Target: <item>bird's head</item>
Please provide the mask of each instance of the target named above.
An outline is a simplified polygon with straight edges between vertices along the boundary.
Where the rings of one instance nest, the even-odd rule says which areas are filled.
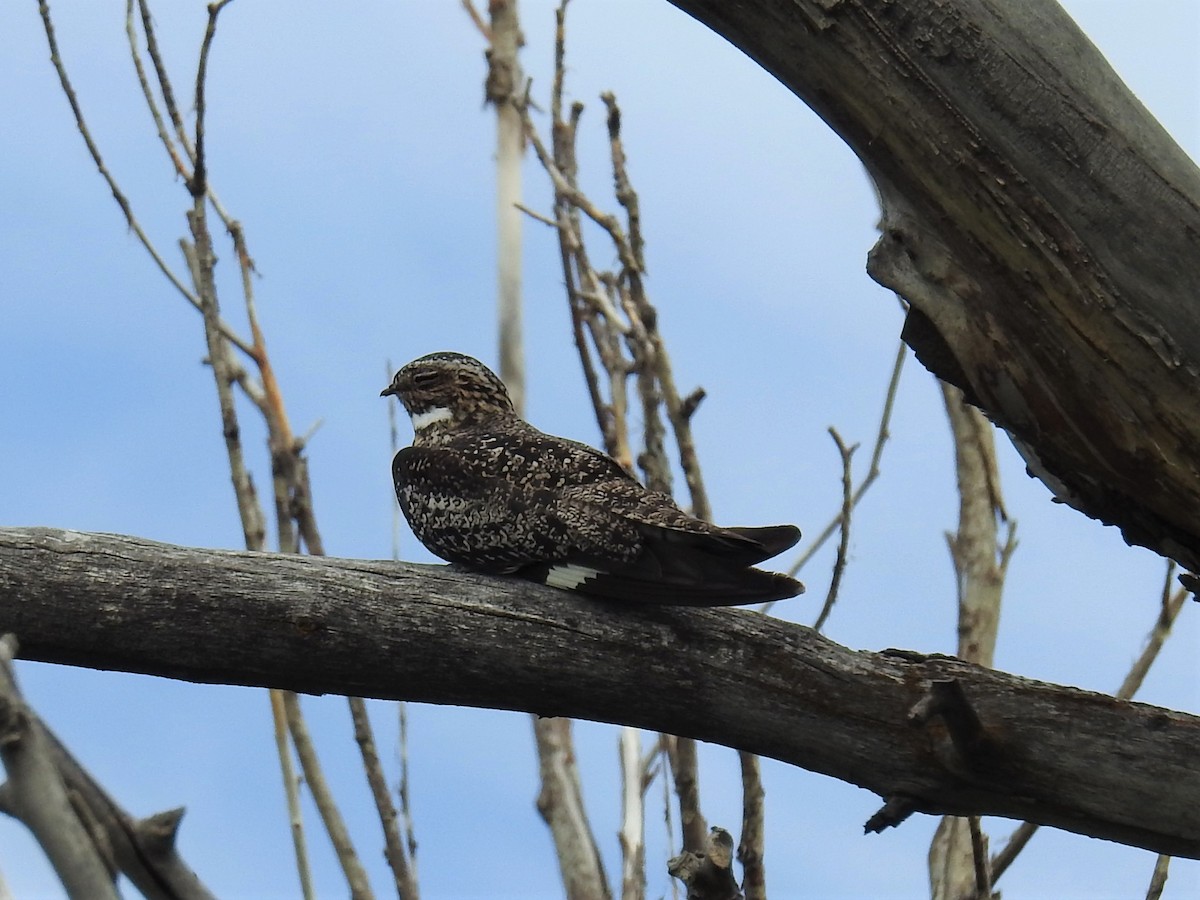
[[[505,385],[490,369],[472,357],[452,352],[438,352],[421,357],[407,364],[396,373],[390,385],[381,392],[381,396],[396,395],[410,415],[416,435],[466,425],[478,424],[495,417],[510,417],[516,414]]]

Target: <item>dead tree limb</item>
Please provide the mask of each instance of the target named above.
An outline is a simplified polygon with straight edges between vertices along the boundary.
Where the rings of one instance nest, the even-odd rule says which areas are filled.
[[[176,838],[184,808],[175,808],[138,820],[119,806],[22,700],[12,673],[12,655],[16,642],[10,633],[0,639],[0,705],[3,709],[0,749],[8,779],[0,788],[0,810],[23,821],[43,848],[71,898],[117,898],[115,875],[124,874],[147,900],[215,900],[177,851]]]
[[[814,109],[857,153],[879,190],[883,209],[880,239],[869,256],[868,272],[911,302],[904,338],[934,373],[957,386],[1012,436],[1033,471],[1060,498],[1093,517],[1120,527],[1125,538],[1200,571],[1200,348],[1200,171],[1116,76],[1102,56],[1054,0],[907,0],[902,5],[885,0],[670,0],[746,52]]]
[[[617,607],[515,580],[477,576],[438,566],[180,548],[134,538],[34,528],[2,528],[0,532],[0,629],[20,634],[23,658],[183,679],[516,710],[626,724],[719,743],[837,777],[888,798],[891,809],[953,815],[996,815],[1033,821],[1178,856],[1200,858],[1200,770],[1194,765],[1200,718],[988,670],[953,658],[895,651],[851,652],[805,628],[747,611]]]

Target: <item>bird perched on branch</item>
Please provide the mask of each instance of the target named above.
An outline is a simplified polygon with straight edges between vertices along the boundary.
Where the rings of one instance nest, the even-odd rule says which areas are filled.
[[[483,573],[510,574],[556,587],[614,600],[700,606],[735,605],[783,599],[802,593],[803,585],[789,577],[752,567],[796,544],[801,533],[792,525],[722,528],[687,515],[665,494],[646,490],[612,458],[586,445],[540,432],[517,415],[502,380],[478,360],[458,353],[442,352],[426,355],[402,367],[381,396],[396,395],[411,416],[415,441],[395,455],[392,468],[398,501],[417,538],[438,557]]]

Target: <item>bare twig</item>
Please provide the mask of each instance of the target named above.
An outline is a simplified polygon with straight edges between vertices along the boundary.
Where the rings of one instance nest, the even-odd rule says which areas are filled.
[[[759,756],[739,750],[738,756],[741,770],[743,791],[743,807],[742,830],[737,850],[737,858],[743,868],[743,878],[742,887],[747,900],[767,900],[764,860],[765,845],[764,792],[761,779],[761,765]]]
[[[282,776],[297,869],[302,895],[307,900],[314,900],[316,895],[314,890],[299,795],[299,780],[295,774],[289,742],[289,731],[282,690],[270,690],[269,695],[272,712],[274,738]]]
[[[205,126],[207,71],[208,59],[215,34],[217,20],[220,12],[232,0],[219,0],[208,5],[208,20],[206,29],[201,45],[195,87],[195,156],[192,176],[188,184],[194,198],[203,199],[207,192],[207,174],[205,152]]]
[[[1028,843],[1040,826],[1034,823],[1023,822],[1011,833],[1004,846],[990,860],[990,881],[994,885]]]
[[[541,223],[553,228],[557,228],[559,224],[548,217],[531,209],[523,203],[515,203],[516,208],[531,218]]]
[[[355,732],[355,738],[360,748],[365,772],[385,838],[385,857],[393,873],[397,894],[400,900],[417,900],[419,895],[416,882],[409,868],[406,850],[397,825],[397,815],[377,751],[365,701],[353,697],[348,699]]]
[[[1147,890],[1146,900],[1158,900],[1161,896],[1167,880],[1171,857],[1161,854],[1157,856],[1152,878]]]
[[[680,812],[680,827],[683,851],[699,851],[705,846],[708,836],[708,827],[699,805],[698,763],[696,757],[696,744],[694,740],[676,736],[664,735]]]
[[[126,33],[136,74],[148,109],[154,122],[160,140],[178,175],[187,180],[190,176],[189,166],[180,156],[175,143],[168,131],[159,106],[152,89],[137,46],[137,38],[134,22],[134,0],[127,0],[126,9]],[[142,2],[143,21],[150,21],[146,5]],[[148,43],[154,40],[152,27],[147,34]],[[160,84],[165,79],[165,72],[159,70]],[[185,154],[190,149],[185,146]]]
[[[355,852],[347,830],[322,771],[300,709],[298,696],[290,691],[280,691],[294,746],[315,804],[329,834],[337,857],[349,886],[353,900],[368,900],[373,897],[366,874]]]
[[[105,164],[83,116],[82,111],[60,55],[48,4],[45,0],[40,0],[39,7],[50,50],[51,60],[76,121],[77,127],[94,162],[120,208],[128,226],[149,254],[157,267],[182,296],[197,310],[203,311],[200,298],[185,286],[181,279],[171,270],[143,229],[134,214],[131,205]],[[249,346],[225,322],[219,321],[218,325],[223,336],[244,352],[249,352]]]
[[[157,37],[152,15],[149,8],[148,0],[138,0],[143,32],[146,38],[147,52],[154,67],[159,86],[168,115],[175,130],[177,138],[190,158],[194,158],[194,152],[178,104],[175,99],[174,90],[158,46]]]
[[[838,449],[842,464],[843,509],[839,518],[841,535],[830,584],[825,601],[813,627],[818,631],[822,630],[835,604],[848,557],[851,516],[853,506],[852,473],[851,464],[852,456],[859,445],[847,446],[835,428],[831,427],[828,430]]]
[[[1173,561],[1168,561],[1162,590],[1159,615],[1146,639],[1144,647],[1115,694],[1118,699],[1127,700],[1132,698],[1140,688],[1151,666],[1157,657],[1174,624],[1189,594],[1186,589],[1180,588],[1173,590],[1176,565]]]
[[[415,886],[417,882],[417,843],[410,797],[407,704],[402,701],[397,704],[398,712],[398,752],[400,768],[400,775],[397,791],[400,803],[400,813],[404,827],[405,844],[408,856],[410,872]]]
[[[971,816],[967,818],[970,835],[977,897],[991,899],[992,895],[990,874],[988,862],[987,837],[981,826],[981,820],[979,816]]]
[[[854,491],[852,507],[856,507],[867,491],[880,475],[880,466],[884,447],[890,435],[890,425],[897,390],[907,352],[907,346],[902,340],[898,346],[895,360],[887,386],[883,408],[867,474]],[[841,525],[843,512],[840,510],[788,569],[788,575],[795,576],[820,549]],[[763,612],[769,611],[773,604],[765,604]]]
[[[127,0],[126,32],[137,77],[160,139],[178,174],[186,180],[191,178],[187,166],[194,163],[195,151],[188,136],[174,99],[174,91],[158,48],[156,33],[147,0],[139,0],[142,24],[146,39],[147,49],[155,68],[156,77],[175,130],[174,139],[168,132],[167,128],[138,51],[132,13],[133,0]],[[209,182],[207,189],[209,201],[227,228],[232,228],[233,221]],[[186,165],[175,146],[177,140],[188,160]]]
[[[490,44],[492,40],[491,30],[489,26],[475,7],[472,0],[462,0],[462,6],[469,17],[486,41]]]

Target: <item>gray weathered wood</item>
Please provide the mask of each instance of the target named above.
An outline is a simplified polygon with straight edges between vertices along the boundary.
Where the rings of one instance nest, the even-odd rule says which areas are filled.
[[[1200,566],[1200,338],[1200,171],[1139,103],[1055,1],[1045,0],[670,0],[745,51],[815,110],[859,155],[879,189],[883,208],[882,235],[868,262],[869,273],[913,304],[904,336],[934,373],[959,386],[1013,437],[1032,469],[1058,496],[1089,515],[1120,526],[1127,540],[1153,548],[1196,572]]]
[[[865,787],[893,801],[890,808],[944,814],[990,814],[1030,820],[1179,856],[1200,857],[1200,718],[999,673],[947,657],[850,651],[807,629],[744,610],[617,607],[515,580],[474,576],[438,566],[188,549],[128,537],[39,529],[0,528],[0,630],[18,634],[24,658],[184,679],[516,710],[620,723],[688,736],[768,756]],[[944,710],[919,726],[909,716],[919,703],[928,712],[932,700]],[[965,695],[969,709],[944,700]],[[972,731],[972,710],[983,728]]]

